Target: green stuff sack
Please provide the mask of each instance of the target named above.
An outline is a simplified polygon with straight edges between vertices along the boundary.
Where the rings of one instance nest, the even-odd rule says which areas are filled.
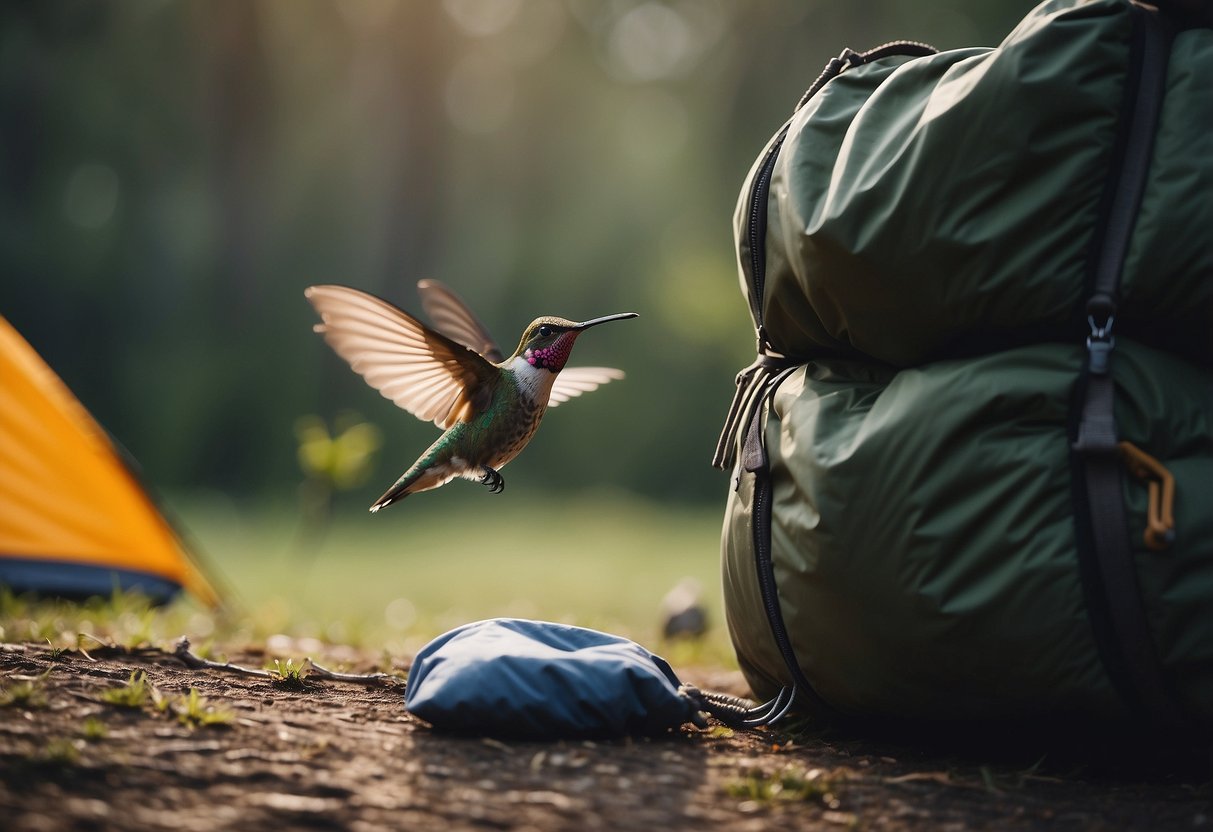
[[[760,358],[743,373],[715,462],[733,473],[721,549],[727,620],[739,663],[759,696],[794,687],[801,707],[824,714],[911,720],[1012,720],[1069,716],[1208,732],[1213,726],[1213,137],[1213,32],[1206,25],[1115,0],[1046,3],[1033,11],[999,47],[936,53],[920,44],[896,44],[834,60],[756,162],[742,190],[735,223],[741,280],[758,333]]]
[[[998,48],[957,50],[911,59],[892,57],[850,65],[807,100],[788,124],[770,168],[765,235],[753,245],[748,190],[739,204],[739,254],[744,265],[760,246],[766,264],[759,311],[769,341],[783,353],[800,356],[847,355],[909,367],[948,352],[988,348],[1000,337],[1014,340],[1073,339],[1073,315],[1086,299],[1084,281],[1121,128],[1139,15],[1129,3],[1052,3],[1039,7]],[[1118,330],[1173,349],[1207,363],[1213,316],[1213,251],[1208,235],[1213,216],[1208,189],[1213,143],[1213,98],[1208,92],[1213,64],[1213,32],[1198,28],[1175,36],[1151,170],[1121,285],[1123,299]]]

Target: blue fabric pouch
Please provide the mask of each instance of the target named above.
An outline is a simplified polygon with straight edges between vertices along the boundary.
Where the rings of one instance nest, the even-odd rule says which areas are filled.
[[[758,714],[746,701],[715,694],[704,694],[680,681],[665,661],[630,640],[593,630],[555,623],[515,619],[492,619],[464,625],[433,640],[418,653],[410,670],[406,691],[406,709],[435,728],[458,733],[521,739],[562,739],[649,736],[675,729],[686,722],[706,726],[706,713],[741,722]],[[770,702],[760,710],[764,723],[777,718]]]

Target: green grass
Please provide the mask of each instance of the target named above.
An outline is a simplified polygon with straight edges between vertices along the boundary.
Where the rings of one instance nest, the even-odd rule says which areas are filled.
[[[155,643],[163,638],[166,626],[169,633],[176,632],[197,614],[197,608],[188,604],[174,605],[166,609],[155,608],[142,596],[136,593],[114,593],[107,597],[96,597],[83,602],[71,602],[54,599],[36,599],[25,596],[15,596],[6,589],[0,589],[0,641],[17,642],[45,642],[50,651],[52,661],[57,661],[66,649],[91,649],[111,642],[131,647]],[[208,618],[201,622],[202,627],[210,626]]]
[[[210,704],[207,698],[200,695],[196,688],[191,687],[186,695],[180,697],[172,704],[171,709],[176,715],[178,720],[181,724],[191,728],[204,727],[221,727],[230,725],[235,719],[234,712]]]
[[[88,717],[83,722],[80,733],[81,737],[88,742],[99,742],[105,739],[108,735],[108,729],[105,723],[101,720],[95,717]]]
[[[704,601],[715,625],[704,646],[670,645],[670,652],[685,660],[727,661],[729,650],[723,629],[719,589],[719,540],[721,517],[717,509],[666,507],[614,495],[558,500],[523,495],[495,497],[472,487],[471,493],[445,499],[442,492],[417,496],[374,516],[360,507],[340,508],[322,538],[300,542],[295,515],[290,511],[246,513],[228,503],[192,504],[183,514],[191,534],[239,603],[251,635],[282,633],[340,643],[413,650],[433,636],[466,622],[496,616],[539,618],[598,628],[632,637],[655,649],[660,648],[660,598],[680,579],[693,576],[704,588]]]
[[[788,802],[816,802],[832,809],[838,808],[839,802],[837,796],[839,784],[836,780],[827,776],[819,769],[806,770],[794,767],[788,767],[773,773],[757,771],[746,772],[738,779],[725,785],[725,791],[729,796],[759,803]]]
[[[139,671],[132,671],[128,680],[122,687],[110,688],[100,692],[99,697],[103,702],[117,707],[131,709],[139,709],[151,703],[154,688],[148,681],[146,673]]]
[[[597,628],[633,638],[679,666],[702,664],[732,666],[733,659],[723,624],[719,587],[720,509],[663,506],[611,493],[559,498],[522,492],[491,495],[469,483],[454,483],[440,492],[418,495],[373,516],[361,505],[338,503],[328,528],[303,534],[294,505],[271,508],[246,505],[220,497],[173,500],[171,507],[232,605],[228,612],[217,616],[188,600],[157,610],[137,596],[119,595],[82,604],[28,600],[0,594],[0,641],[49,641],[53,646],[90,649],[102,640],[133,647],[147,643],[167,646],[182,633],[198,644],[266,644],[276,657],[311,652],[307,639],[366,648],[382,655],[408,656],[435,635],[467,622],[500,615],[544,619]],[[702,643],[661,643],[659,602],[670,587],[686,576],[699,581],[713,627]]]
[[[44,676],[37,679],[16,681],[0,688],[0,708],[11,707],[28,710],[45,708],[48,704],[45,688]]]
[[[144,710],[150,707],[150,713],[175,715],[180,724],[188,727],[225,726],[233,722],[235,716],[231,711],[213,705],[193,687],[184,695],[175,698],[164,695],[148,681],[146,672],[132,672],[127,683],[121,687],[108,689],[100,693],[99,698],[108,704],[127,709]],[[96,740],[104,738],[107,734],[104,724],[94,719],[83,727],[85,739]]]
[[[274,675],[272,683],[285,690],[300,691],[306,688],[306,679],[312,664],[306,659],[296,666],[292,659],[288,658],[285,662],[275,659],[272,671]]]
[[[69,738],[57,738],[49,741],[43,750],[38,763],[48,768],[65,768],[73,766],[79,762],[80,754],[80,746],[73,740]]]

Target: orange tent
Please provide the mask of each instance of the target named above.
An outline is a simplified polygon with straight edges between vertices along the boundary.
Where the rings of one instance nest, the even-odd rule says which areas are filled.
[[[126,464],[117,448],[72,392],[4,318],[0,316],[0,585],[18,591],[75,597],[110,594],[116,589],[137,590],[162,603],[184,588],[206,604],[219,603],[216,592],[190,558],[179,539]]]

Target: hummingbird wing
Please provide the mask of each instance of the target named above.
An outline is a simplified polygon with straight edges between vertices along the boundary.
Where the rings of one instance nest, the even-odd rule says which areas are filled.
[[[553,383],[549,397],[548,406],[553,407],[572,398],[593,390],[610,381],[624,378],[624,372],[618,369],[602,367],[566,367],[557,376]]]
[[[494,364],[504,360],[504,354],[487,330],[465,303],[445,285],[435,280],[426,279],[418,282],[417,286],[423,308],[437,331],[475,351]]]
[[[460,420],[468,420],[487,406],[501,371],[480,355],[440,333],[433,331],[395,305],[367,293],[344,286],[322,285],[306,288],[305,296],[323,319],[314,328],[343,359],[372,386],[393,402],[424,421],[432,421],[444,430]]]

